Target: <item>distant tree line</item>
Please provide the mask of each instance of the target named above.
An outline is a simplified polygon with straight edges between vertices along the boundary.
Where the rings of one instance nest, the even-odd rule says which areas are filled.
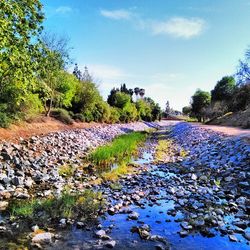
[[[250,48],[248,48],[246,52],[244,60],[240,60],[237,72],[234,76],[225,76],[220,80],[217,83],[212,91],[208,92],[198,89],[191,98],[191,105],[189,106],[183,107],[183,113],[192,117],[196,117],[199,122],[203,121],[210,120],[224,115],[231,112],[243,111],[250,107]]]
[[[70,49],[67,39],[43,32],[43,22],[44,18],[43,7],[39,0],[35,0],[25,1],[25,5],[22,1],[5,0],[0,2],[0,89],[0,127],[7,127],[11,123],[20,120],[31,120],[40,115],[52,116],[66,123],[71,123],[75,120],[88,122],[92,121],[113,123],[114,122],[128,122],[142,119],[148,121],[160,118],[161,111],[159,105],[149,98],[144,98],[145,90],[137,88],[133,89],[127,89],[124,83],[119,90],[116,89],[112,90],[108,102],[104,101],[98,90],[93,78],[89,73],[87,66],[82,73],[76,63],[73,73],[69,73],[67,70],[72,61],[70,58]],[[142,97],[135,101],[132,99],[133,94]]]

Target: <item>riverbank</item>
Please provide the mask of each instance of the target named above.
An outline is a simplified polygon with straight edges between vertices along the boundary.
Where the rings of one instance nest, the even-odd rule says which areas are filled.
[[[122,125],[111,125],[53,133],[43,137],[36,136],[26,140],[21,140],[19,144],[6,143],[1,146],[1,192],[1,200],[2,210],[7,205],[11,197],[20,200],[30,200],[35,196],[42,199],[60,194],[66,188],[76,192],[88,190],[95,192],[101,192],[106,204],[95,223],[91,226],[79,218],[76,222],[62,217],[56,219],[60,223],[51,231],[51,222],[41,223],[38,232],[34,221],[26,230],[34,235],[24,237],[31,240],[35,237],[34,232],[38,234],[35,245],[50,243],[45,249],[104,249],[108,247],[119,249],[136,249],[140,248],[151,249],[198,249],[202,247],[206,249],[218,249],[214,247],[233,249],[245,249],[249,243],[249,182],[249,160],[250,150],[249,145],[237,137],[228,138],[218,133],[199,128],[186,123],[138,123]],[[106,143],[116,136],[128,132],[148,129],[159,125],[164,126],[150,138],[144,147],[140,149],[139,159],[132,164],[137,168],[135,172],[121,178],[115,183],[108,181],[101,183],[96,181],[100,177],[91,166],[87,166],[90,172],[86,172],[81,168],[83,159],[90,150]],[[1,223],[0,232],[7,239],[23,224],[7,216],[0,218]],[[66,176],[60,175],[59,171],[65,164],[76,168],[72,176]]]

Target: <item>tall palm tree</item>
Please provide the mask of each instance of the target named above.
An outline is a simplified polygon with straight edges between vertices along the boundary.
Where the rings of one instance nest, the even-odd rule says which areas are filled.
[[[136,87],[135,89],[134,87],[134,92],[136,96],[136,101],[138,99],[138,95],[140,91],[140,88]]]
[[[139,92],[140,97],[143,98],[145,94],[145,89],[140,89]]]

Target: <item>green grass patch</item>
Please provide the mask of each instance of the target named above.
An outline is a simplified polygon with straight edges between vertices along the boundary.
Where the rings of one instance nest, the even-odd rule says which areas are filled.
[[[76,194],[64,193],[58,198],[53,197],[46,199],[33,199],[29,201],[23,201],[15,202],[10,205],[10,213],[12,218],[20,217],[23,218],[28,218],[34,220],[42,219],[47,218],[57,219],[64,218],[72,218],[82,217],[86,219],[92,219],[97,217],[100,210],[105,205],[105,201],[102,197],[102,192],[94,192],[90,190],[86,190],[82,193]]]
[[[147,134],[146,132],[132,132],[132,133],[119,136],[116,138],[110,143],[104,146],[99,147],[95,151],[90,154],[89,159],[92,163],[98,166],[107,166],[113,163],[118,162],[124,161],[124,159],[130,159],[131,156],[137,153],[137,150],[138,146],[142,144],[146,140]]]

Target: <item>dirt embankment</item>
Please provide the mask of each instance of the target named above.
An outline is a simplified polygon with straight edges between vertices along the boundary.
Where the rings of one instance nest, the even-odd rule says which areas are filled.
[[[93,127],[97,125],[97,123],[86,123],[80,122],[78,123],[74,122],[74,124],[70,125],[63,124],[63,123],[53,118],[45,118],[45,117],[31,123],[23,122],[15,125],[11,125],[9,129],[0,128],[0,141],[4,141],[4,140],[8,141],[15,142],[19,141],[20,137],[24,139],[28,138],[35,135],[45,135],[52,132],[62,131],[71,129],[84,128]]]
[[[223,116],[212,120],[207,123],[207,124],[212,125],[219,125],[228,126],[241,127],[246,129],[250,129],[250,108],[246,109],[248,110],[233,113],[231,112]]]

